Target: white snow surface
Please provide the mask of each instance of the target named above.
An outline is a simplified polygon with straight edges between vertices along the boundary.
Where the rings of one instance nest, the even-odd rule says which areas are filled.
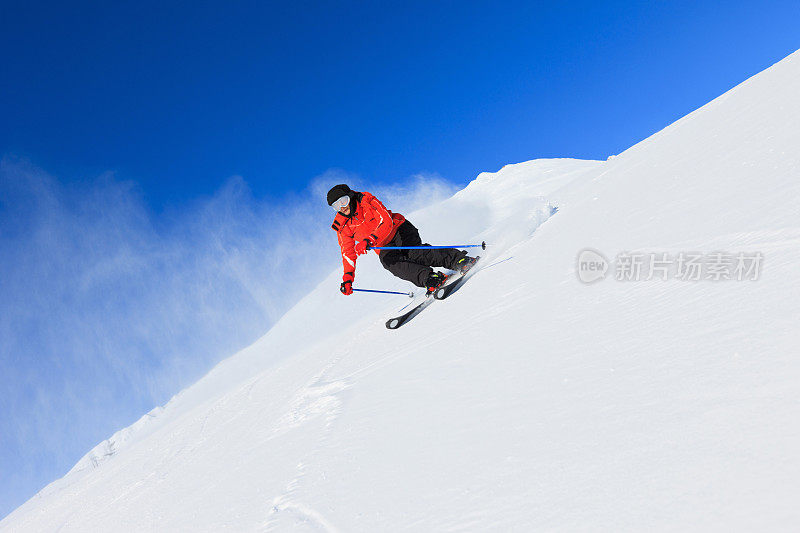
[[[488,241],[483,267],[449,300],[436,302],[398,331],[388,331],[383,323],[409,300],[399,296],[338,294],[340,272],[331,273],[258,342],[220,364],[202,380],[90,452],[76,467],[0,522],[0,531],[438,531],[645,530],[790,531],[800,528],[800,336],[800,51],[621,154],[604,162],[563,159],[530,161],[483,174],[449,200],[409,216],[428,242]],[[587,286],[577,279],[576,256],[588,246],[613,259],[618,252],[763,252],[758,281],[617,281],[612,277]],[[356,286],[408,290],[410,285],[391,277],[371,254],[359,261]]]

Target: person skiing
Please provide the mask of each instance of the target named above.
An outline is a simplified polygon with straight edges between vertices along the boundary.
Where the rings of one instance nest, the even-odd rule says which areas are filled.
[[[332,226],[336,233],[341,250],[344,272],[340,290],[345,296],[353,293],[352,285],[355,277],[357,256],[364,254],[372,247],[395,246],[430,246],[422,242],[417,228],[401,214],[391,212],[374,196],[368,192],[353,191],[347,184],[337,184],[327,192],[327,203],[337,211]],[[417,286],[426,288],[428,295],[444,284],[448,276],[431,267],[441,267],[464,273],[476,262],[476,258],[468,256],[467,252],[453,248],[440,249],[386,250],[375,250],[383,267],[397,277],[409,281]]]

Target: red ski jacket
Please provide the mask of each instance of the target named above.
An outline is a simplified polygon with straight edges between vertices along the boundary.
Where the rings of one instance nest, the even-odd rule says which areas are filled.
[[[368,192],[361,192],[356,207],[355,212],[350,216],[337,213],[331,228],[336,232],[341,250],[344,272],[343,281],[354,281],[357,255],[355,251],[355,241],[362,241],[367,238],[376,246],[383,246],[394,238],[398,228],[405,220],[402,214],[390,212],[378,199]],[[379,250],[375,250],[376,255]]]

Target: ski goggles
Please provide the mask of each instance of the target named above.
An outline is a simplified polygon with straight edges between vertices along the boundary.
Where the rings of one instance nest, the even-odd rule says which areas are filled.
[[[350,196],[346,195],[340,198],[332,203],[331,205],[334,210],[339,211],[350,203]]]

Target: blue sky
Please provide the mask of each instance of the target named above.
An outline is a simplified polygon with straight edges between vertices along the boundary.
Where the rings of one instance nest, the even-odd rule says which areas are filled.
[[[86,451],[200,377],[216,361],[260,336],[292,302],[337,264],[323,192],[342,180],[386,194],[399,208],[442,197],[483,171],[539,157],[605,158],[631,146],[799,48],[797,2],[606,2],[407,2],[403,3],[140,2],[4,3],[0,6],[0,363],[0,516],[4,516],[49,482],[63,475]]]
[[[65,180],[78,180],[110,170],[141,185],[147,203],[158,208],[215,190],[221,181],[232,174],[244,175],[256,195],[296,189],[333,166],[379,181],[399,180],[419,171],[432,171],[461,184],[481,171],[540,156],[606,157],[626,148],[796,49],[797,3],[619,2],[411,2],[311,3],[237,2],[116,2],[7,4],[0,19],[3,81],[0,91],[0,148],[25,157]]]

